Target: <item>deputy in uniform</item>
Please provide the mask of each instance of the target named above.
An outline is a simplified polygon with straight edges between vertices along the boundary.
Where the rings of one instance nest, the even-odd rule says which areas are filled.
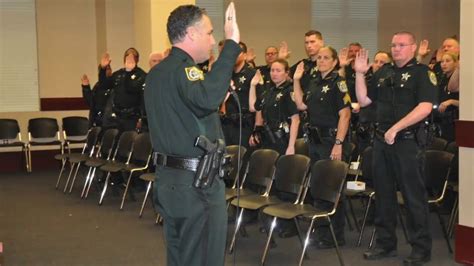
[[[234,96],[228,95],[223,105],[223,109],[222,124],[226,142],[227,145],[238,145],[240,136],[240,115],[242,119],[242,140],[241,144],[247,148],[249,144],[249,139],[254,127],[255,119],[255,114],[249,111],[249,97],[250,83],[256,72],[245,60],[247,51],[247,47],[245,43],[241,42],[239,44],[242,51],[236,61],[232,75],[232,89],[237,96],[239,101],[238,103]],[[239,111],[239,103],[241,109]]]
[[[262,142],[262,148],[267,148],[276,150],[280,154],[295,154],[295,142],[298,134],[299,120],[298,110],[291,96],[293,90],[292,83],[288,81],[289,69],[287,61],[283,59],[278,59],[271,64],[271,70],[270,74],[273,86],[258,97],[256,91],[257,84],[263,80],[259,70],[252,80],[249,101],[250,110],[253,112],[258,111],[262,111],[263,123],[256,124],[256,128],[260,128],[260,130],[251,135],[251,144],[256,144]]]
[[[310,157],[313,162],[324,159],[341,160],[348,161],[350,154],[350,143],[346,139],[348,131],[351,114],[350,107],[351,100],[344,79],[340,77],[337,70],[338,60],[337,52],[332,47],[326,46],[318,50],[317,60],[318,70],[316,78],[309,83],[307,88],[302,88],[301,80],[304,72],[304,63],[300,63],[297,68],[294,75],[294,95],[296,104],[300,110],[307,110],[309,117],[309,124],[305,126],[305,130],[309,135],[309,149]],[[342,201],[336,212],[334,220],[334,227],[337,241],[339,245],[345,245],[344,232],[344,215]],[[318,230],[318,239],[317,246],[321,249],[335,247],[328,226],[321,226]],[[315,206],[326,209],[332,209],[333,205],[332,203],[320,200],[315,200]]]
[[[106,87],[111,88],[111,95],[108,104],[108,111],[106,111],[105,118],[107,122],[107,127],[119,128],[120,132],[135,130],[139,121],[144,115],[143,88],[146,76],[146,74],[141,68],[137,66],[139,59],[139,52],[134,48],[128,48],[124,54],[124,67],[114,72],[111,77],[105,80]]]
[[[374,74],[373,81],[367,88],[364,74],[368,68],[366,51],[362,50],[356,59],[355,67],[356,73],[356,92],[360,106],[368,106],[373,102],[377,103],[376,116],[377,127],[373,150],[374,184],[377,200],[375,223],[377,234],[376,248],[364,253],[364,258],[368,260],[376,260],[397,255],[397,239],[395,230],[398,207],[396,192],[398,187],[402,193],[407,211],[407,226],[412,250],[410,255],[404,259],[404,265],[419,265],[429,261],[431,257],[432,240],[429,225],[429,214],[426,190],[423,175],[423,147],[426,143],[426,131],[422,122],[430,113],[435,100],[437,80],[435,75],[426,65],[420,64],[416,61],[415,54],[417,47],[414,35],[409,32],[399,32],[394,34],[392,39],[391,50],[394,63],[385,65]]]
[[[240,34],[235,18],[234,6],[232,1],[226,11],[225,32],[226,40],[222,52],[210,71],[206,75],[197,67],[197,63],[206,61],[209,57],[209,51],[215,43],[212,24],[205,10],[193,5],[182,5],[173,10],[168,18],[167,27],[168,36],[173,47],[168,57],[150,71],[146,80],[145,99],[151,137],[155,152],[156,170],[157,177],[154,184],[154,200],[159,212],[164,217],[164,232],[167,248],[167,265],[193,266],[224,265],[224,258],[227,229],[227,218],[223,180],[216,178],[207,188],[198,188],[193,185],[197,167],[204,152],[194,144],[198,136],[203,135],[213,142],[224,137],[221,128],[218,112],[219,104],[223,101],[230,83],[233,68],[237,57],[241,51],[239,46]]]
[[[95,126],[103,126],[103,118],[106,106],[110,93],[110,88],[106,86],[104,80],[105,80],[112,75],[112,71],[108,63],[106,63],[110,61],[108,53],[105,53],[101,60],[101,64],[104,62],[105,68],[103,71],[100,64],[99,67],[99,78],[97,83],[96,83],[91,90],[90,83],[88,77],[84,74],[81,79],[82,85],[82,91],[83,97],[88,105],[90,109],[89,114],[89,119],[90,127]]]

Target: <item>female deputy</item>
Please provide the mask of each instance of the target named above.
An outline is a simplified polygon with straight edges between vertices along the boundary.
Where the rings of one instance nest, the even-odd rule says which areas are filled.
[[[252,78],[249,99],[249,107],[251,112],[261,111],[261,116],[257,115],[256,122],[256,129],[250,139],[250,145],[254,146],[261,143],[263,147],[273,149],[282,154],[295,154],[295,143],[297,136],[299,123],[300,121],[297,108],[294,102],[291,98],[292,84],[288,81],[289,69],[287,61],[282,59],[277,59],[271,66],[270,76],[273,83],[271,88],[263,93],[261,97],[257,98],[256,85],[263,80],[259,71]]]

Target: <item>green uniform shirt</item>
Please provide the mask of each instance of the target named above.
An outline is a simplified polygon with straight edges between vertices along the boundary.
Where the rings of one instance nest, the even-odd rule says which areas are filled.
[[[217,110],[223,100],[229,86],[234,65],[241,50],[238,44],[228,39],[218,59],[213,65],[212,70],[206,74],[201,71],[190,56],[180,48],[173,47],[168,57],[150,71],[147,76],[145,88],[145,102],[150,132],[154,150],[163,154],[186,157],[197,157],[203,154],[203,150],[193,145],[198,135],[205,135],[209,140],[214,141],[218,138],[223,138],[221,126]]]

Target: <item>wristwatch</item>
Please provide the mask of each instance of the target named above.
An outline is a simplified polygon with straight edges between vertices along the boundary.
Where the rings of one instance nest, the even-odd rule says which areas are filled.
[[[342,145],[343,143],[343,141],[339,139],[335,139],[335,145]]]

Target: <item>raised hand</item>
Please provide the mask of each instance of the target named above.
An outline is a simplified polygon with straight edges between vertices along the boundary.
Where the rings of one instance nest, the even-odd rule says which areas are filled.
[[[82,85],[86,86],[89,85],[90,85],[90,83],[87,75],[85,74],[83,74],[82,78],[81,76],[81,81]]]
[[[254,76],[251,81],[251,86],[256,86],[258,84],[263,84],[263,79],[261,75],[260,70],[257,70]]]
[[[233,2],[230,2],[230,3],[226,10],[225,15],[225,26],[224,24],[225,37],[226,39],[230,39],[236,42],[237,44],[240,40],[240,32],[237,24],[235,7]]]
[[[108,52],[106,52],[102,55],[101,59],[101,63],[100,61],[101,68],[104,68],[108,66],[109,64],[110,66],[111,60],[110,56]]]
[[[291,52],[288,47],[288,45],[286,41],[282,41],[280,44],[280,45],[278,53],[278,58],[287,60],[290,56]]]
[[[436,62],[440,62],[442,58],[442,56],[444,52],[442,46],[438,48],[436,52]]]
[[[304,71],[304,62],[302,61],[298,64],[293,77],[294,80],[300,80],[302,78]]]
[[[368,58],[368,50],[364,49],[362,49],[357,53],[354,64],[354,69],[356,72],[357,73],[363,73],[365,74],[368,70],[370,66],[369,67]]]
[[[418,56],[420,56],[422,58],[426,57],[431,51],[431,49],[429,47],[429,41],[425,39],[421,41],[418,50]]]
[[[125,61],[125,67],[126,71],[130,71],[136,67],[136,65],[135,58],[133,54],[130,54],[126,56]]]
[[[253,48],[249,48],[247,51],[246,56],[246,62],[251,62],[255,60],[256,56],[255,52]]]
[[[349,59],[348,56],[349,49],[346,47],[345,47],[341,49],[340,50],[338,55],[339,59],[339,63],[341,67],[347,66],[347,65],[351,63],[352,59]]]

